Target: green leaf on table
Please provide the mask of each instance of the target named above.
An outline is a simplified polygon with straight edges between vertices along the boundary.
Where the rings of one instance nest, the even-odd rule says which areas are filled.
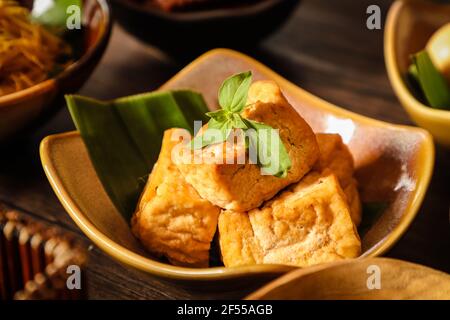
[[[207,106],[201,95],[191,91],[184,90],[180,91],[162,91],[132,96],[106,102],[76,95],[66,95],[66,101],[73,120],[85,144],[94,167],[105,190],[116,207],[128,222],[129,221],[145,183],[142,178],[148,176],[159,154],[164,130],[174,127],[188,129],[192,135],[194,120],[206,121]]]
[[[409,70],[411,76],[417,80],[429,105],[434,108],[446,109],[450,109],[450,88],[445,79],[433,64],[427,52],[425,51],[421,51],[413,56],[413,63]]]

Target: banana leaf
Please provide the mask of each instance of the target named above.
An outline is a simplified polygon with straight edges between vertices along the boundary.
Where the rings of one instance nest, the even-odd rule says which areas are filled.
[[[129,221],[133,213],[148,176],[159,154],[163,132],[167,129],[175,127],[186,129],[193,133],[193,120],[200,120],[206,122],[205,113],[209,110],[201,94],[186,90],[178,91],[161,91],[127,97],[106,102],[76,95],[66,95],[66,102],[73,120],[87,148],[92,163],[103,186],[113,203],[125,219]]]

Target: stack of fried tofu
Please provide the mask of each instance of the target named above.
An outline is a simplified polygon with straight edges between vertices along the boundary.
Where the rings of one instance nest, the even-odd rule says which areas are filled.
[[[338,134],[315,134],[307,123],[288,102],[277,85],[270,81],[259,81],[252,84],[248,96],[248,106],[241,115],[245,118],[266,124],[277,130],[293,164],[285,178],[261,174],[260,166],[249,161],[242,163],[202,163],[175,161],[173,151],[180,142],[173,139],[174,136],[186,136],[187,132],[181,129],[170,129],[165,132],[160,155],[142,195],[132,222],[133,232],[150,252],[167,258],[172,264],[195,267],[207,267],[211,245],[217,230],[222,260],[226,267],[260,264],[281,264],[301,267],[359,256],[362,247],[356,228],[361,221],[361,206],[354,171],[353,157]],[[223,150],[223,146],[215,144],[192,152],[206,155]],[[245,148],[235,150],[235,157],[239,157],[240,152],[247,152]]]

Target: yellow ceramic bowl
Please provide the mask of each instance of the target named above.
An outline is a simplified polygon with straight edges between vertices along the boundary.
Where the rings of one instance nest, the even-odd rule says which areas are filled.
[[[186,67],[161,88],[165,89],[188,88],[201,92],[210,106],[217,106],[217,92],[222,80],[233,73],[252,69],[255,79],[272,79],[278,83],[289,100],[317,132],[340,133],[354,155],[362,198],[366,201],[383,201],[387,205],[378,218],[366,216],[367,229],[361,233],[363,257],[383,254],[401,237],[415,216],[423,199],[432,173],[434,161],[434,148],[431,137],[426,131],[418,128],[389,124],[361,116],[337,107],[314,96],[289,82],[256,61],[242,54],[229,50],[219,49],[208,52]],[[230,268],[218,267],[199,269],[179,267],[160,262],[145,252],[131,233],[128,221],[124,221],[107,196],[94,170],[82,140],[77,131],[46,137],[41,144],[41,158],[45,172],[55,192],[72,219],[93,242],[113,257],[126,264],[147,272],[168,278],[191,281],[210,280],[228,280],[234,278],[268,278],[285,272],[293,268],[276,265],[264,265]]]
[[[404,79],[410,63],[410,55],[424,49],[431,35],[442,26],[450,21],[450,5],[434,4],[432,2],[410,1],[396,1],[391,7],[388,14],[385,27],[384,50],[386,64],[388,75],[394,90],[401,103],[412,119],[420,126],[428,130],[434,137],[437,142],[450,148],[450,111],[434,109],[423,104],[414,97],[404,81]]]
[[[0,97],[0,143],[9,139],[9,138],[25,129],[36,126],[48,118],[59,108],[63,105],[63,94],[76,92],[81,87],[91,74],[104,52],[109,39],[112,23],[112,19],[109,7],[105,0],[94,0],[84,5],[83,14],[85,29],[82,40],[83,46],[83,52],[80,58],[63,71],[54,77],[23,90],[6,95]],[[33,1],[21,1],[30,5]]]

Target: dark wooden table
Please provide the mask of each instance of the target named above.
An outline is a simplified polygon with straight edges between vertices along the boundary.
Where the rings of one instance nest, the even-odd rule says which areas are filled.
[[[248,54],[263,62],[288,79],[317,95],[340,106],[371,117],[395,123],[412,124],[393,93],[386,74],[383,55],[383,30],[370,31],[366,27],[366,9],[369,4],[377,4],[382,8],[383,24],[390,1],[357,1],[305,0],[285,26],[260,45],[246,50]],[[42,170],[38,153],[38,145],[42,138],[49,134],[72,130],[73,126],[67,111],[63,109],[41,129],[31,136],[7,148],[0,149],[0,201],[19,209],[40,220],[55,224],[73,233],[89,247],[89,259],[88,272],[90,297],[96,299],[143,299],[240,298],[253,289],[222,292],[194,291],[123,266],[92,245],[70,219],[52,191]],[[116,26],[108,49],[98,68],[82,90],[82,94],[100,98],[112,98],[155,89],[179,70],[181,66],[154,49],[139,42]],[[435,172],[425,200],[420,211],[408,231],[387,256],[415,262],[450,272],[450,237],[449,226],[450,178],[450,151],[437,147]]]

